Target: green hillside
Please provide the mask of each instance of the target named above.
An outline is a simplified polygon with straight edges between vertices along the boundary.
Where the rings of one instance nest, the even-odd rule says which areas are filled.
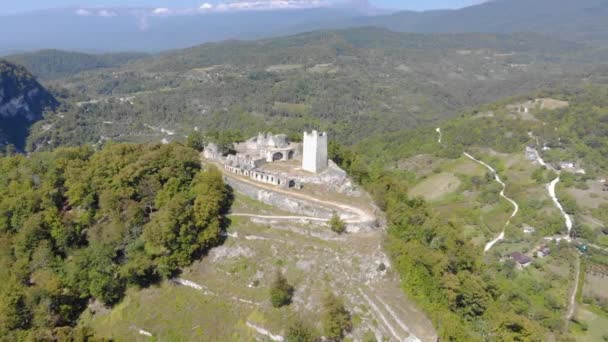
[[[399,12],[391,15],[363,18],[343,23],[343,25],[372,25],[402,32],[461,32],[481,32],[504,33],[527,32],[542,33],[591,45],[608,46],[608,3],[604,0],[581,0],[577,1],[563,0],[495,0],[457,10],[444,10],[421,12]]]
[[[441,138],[434,126],[374,137],[361,142],[353,149],[334,147],[331,155],[370,191],[388,217],[389,235],[387,246],[402,275],[404,290],[424,307],[434,321],[442,339],[459,341],[486,340],[589,340],[590,336],[606,336],[589,317],[608,317],[605,295],[593,294],[594,282],[605,284],[597,272],[604,274],[608,260],[608,240],[606,236],[608,197],[604,184],[608,170],[608,101],[608,86],[605,73],[598,73],[582,82],[518,97],[513,97],[462,112],[461,117],[443,122],[440,126]],[[580,259],[593,265],[594,272],[584,273],[595,280],[584,285],[584,306],[571,322],[563,319],[569,305],[568,297],[573,286],[578,253],[576,244],[588,244],[594,247]],[[571,244],[551,242],[544,238],[567,234],[565,221],[548,194],[547,184],[556,178],[556,172],[561,172],[556,194],[574,223],[571,234],[575,240]],[[553,252],[549,258],[534,258],[530,267],[520,271],[505,259],[511,252],[523,252],[531,255],[541,245],[548,245]],[[464,156],[465,151],[493,166],[506,184],[506,195],[519,204],[519,212],[509,220],[513,207],[499,195],[501,188],[486,168]],[[526,154],[526,146],[536,148],[543,159],[557,171],[542,166]],[[484,254],[484,245],[505,229],[505,238]],[[576,168],[560,170],[563,161],[575,162]],[[534,233],[524,233],[523,227],[534,227]]]
[[[195,126],[202,131],[240,129],[243,134],[253,134],[260,130],[272,130],[296,133],[313,127],[327,130],[340,141],[351,144],[371,135],[425,125],[454,115],[464,108],[494,101],[505,96],[521,94],[545,85],[569,81],[571,77],[603,61],[604,51],[584,50],[580,45],[535,35],[451,34],[403,34],[375,28],[359,28],[349,30],[312,32],[294,36],[247,42],[232,41],[209,44],[166,53],[129,63],[112,71],[88,71],[54,83],[70,105],[61,113],[66,119],[55,118],[39,125],[30,139],[30,148],[37,149],[69,144],[94,143],[108,139],[123,141],[157,141],[190,134]],[[55,129],[47,131],[41,129],[43,124],[52,124]],[[174,132],[170,137],[160,130]]]
[[[5,59],[25,67],[33,74],[37,77],[46,80],[51,80],[71,76],[83,71],[114,67],[119,66],[133,60],[140,59],[148,55],[141,53],[119,53],[94,55],[76,52],[72,52],[57,50],[42,50],[35,52],[6,56]]]
[[[0,283],[0,331],[9,331],[13,341],[21,338],[56,339],[90,334],[87,324],[110,337],[141,335],[127,320],[158,328],[159,339],[198,336],[208,328],[216,339],[252,339],[251,319],[282,335],[293,311],[270,310],[268,317],[251,300],[200,287],[201,293],[213,293],[213,298],[197,303],[183,317],[175,313],[188,306],[191,293],[164,280],[185,268],[186,274],[221,288],[234,287],[225,276],[235,276],[262,301],[267,297],[251,280],[259,278],[249,259],[228,260],[218,269],[186,266],[220,241],[220,228],[229,225],[229,234],[244,234],[244,248],[235,254],[251,255],[261,240],[265,262],[276,269],[288,264],[272,246],[277,241],[289,241],[288,254],[312,241],[304,226],[304,235],[240,218],[224,221],[233,197],[216,169],[201,170],[198,153],[179,141],[200,149],[208,139],[225,145],[266,130],[300,136],[303,129],[328,130],[330,139],[329,155],[372,197],[387,225],[384,247],[391,259],[389,269],[398,271],[403,290],[430,318],[441,341],[582,341],[605,336],[600,323],[608,317],[608,297],[596,289],[608,286],[603,276],[608,271],[608,73],[605,63],[608,51],[587,47],[602,40],[604,1],[590,0],[575,4],[557,0],[549,11],[545,0],[531,1],[525,16],[522,0],[500,0],[459,11],[396,14],[392,19],[397,25],[401,14],[423,31],[497,31],[510,33],[400,33],[373,27],[320,31],[263,40],[212,43],[141,58],[126,55],[104,63],[98,57],[49,51],[30,58],[31,68],[46,76],[53,95],[62,101],[61,108],[32,125],[27,140],[28,155],[0,157]],[[9,100],[29,92],[36,81],[24,69],[5,62],[11,94]],[[585,30],[547,30],[565,10],[579,26],[582,11],[590,12]],[[508,29],[508,22],[534,24],[529,17],[542,12],[538,32],[564,35],[560,39]],[[276,213],[277,208],[238,197],[235,207],[250,213]],[[319,246],[342,248],[343,238],[310,243],[306,250],[321,256]],[[530,266],[518,266],[511,256],[515,251],[531,257]],[[295,263],[297,280],[305,283],[308,266]],[[353,323],[369,316],[359,311],[352,316]],[[551,249],[549,256],[537,256],[542,246]],[[156,323],[163,311],[174,317]],[[246,237],[266,231],[270,237]],[[348,263],[356,270],[362,260]],[[410,30],[405,18],[401,30]],[[172,321],[184,318],[177,328]],[[104,309],[101,303],[118,305]],[[201,316],[195,311],[211,309]]]

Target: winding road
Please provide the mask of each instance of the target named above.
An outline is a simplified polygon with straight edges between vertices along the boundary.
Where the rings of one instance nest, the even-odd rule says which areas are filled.
[[[505,224],[503,229],[501,233],[494,239],[488,242],[484,247],[484,253],[489,251],[495,244],[504,239],[505,235],[506,228],[510,223],[513,217],[517,214],[519,210],[519,206],[517,202],[510,198],[505,195],[506,185],[500,178],[498,174],[495,169],[486,163],[474,157],[470,154],[466,152],[462,152],[466,157],[483,166],[489,170],[494,175],[495,181],[499,183],[502,187],[500,194],[500,196],[509,202],[514,208],[514,210],[510,217]],[[436,127],[436,131],[438,134],[438,143],[441,144],[442,138],[442,132],[440,127]]]
[[[261,219],[282,220],[292,221],[297,220],[308,221],[325,222],[329,222],[331,219],[318,218],[306,216],[291,216],[269,215],[248,214],[246,213],[232,213],[228,216],[237,217],[257,218]]]
[[[536,158],[536,161],[542,166],[546,167],[551,170],[557,173],[558,177],[546,185],[547,190],[556,207],[560,210],[561,213],[564,218],[565,223],[568,232],[567,236],[562,238],[563,239],[570,240],[570,234],[573,227],[573,221],[570,215],[567,214],[564,209],[556,194],[556,186],[560,180],[560,171],[555,169],[551,165],[546,163],[535,148],[532,150]]]
[[[226,177],[233,179],[239,182],[248,184],[257,188],[272,192],[279,193],[286,196],[306,201],[335,209],[342,212],[347,212],[352,214],[354,218],[345,219],[344,222],[348,224],[372,223],[377,221],[373,213],[371,213],[363,209],[347,204],[331,201],[321,200],[313,196],[298,192],[283,189],[275,186],[253,181],[249,178],[236,175],[228,172],[224,172],[220,165],[217,165]],[[262,215],[249,216],[251,217],[301,220],[303,219],[319,221],[325,220],[326,222],[329,221],[324,219],[304,216],[273,216],[261,217]],[[245,216],[250,214],[237,214],[240,216]]]
[[[464,155],[470,159],[482,165],[492,172],[495,178],[495,181],[502,185],[502,189],[499,195],[506,200],[511,203],[514,208],[514,210],[510,217],[505,224],[502,232],[493,240],[487,243],[484,248],[484,252],[488,252],[496,243],[504,239],[506,227],[509,225],[513,217],[517,214],[519,210],[519,206],[517,202],[510,198],[505,195],[506,185],[500,178],[495,169],[486,163],[482,161],[477,159],[468,153],[467,152],[463,152]]]
[[[567,214],[564,209],[556,194],[556,186],[560,180],[560,174],[561,172],[545,162],[536,149],[532,149],[536,159],[539,164],[557,173],[558,176],[552,181],[546,185],[547,190],[556,207],[558,208],[564,218],[568,233],[566,236],[554,237],[545,237],[546,240],[565,240],[569,242],[571,241],[570,233],[573,227],[573,221],[570,215]],[[577,254],[576,270],[573,288],[569,298],[568,310],[566,316],[566,325],[571,320],[574,315],[576,307],[576,297],[578,290],[580,275],[580,264],[581,262],[579,254]]]
[[[545,162],[536,149],[529,149],[535,156],[536,161],[541,165],[557,173],[557,177],[545,186],[548,193],[555,205],[559,210],[564,219],[568,234],[566,236],[554,237],[545,237],[546,240],[562,240],[571,241],[570,233],[573,227],[573,220],[571,216],[565,212],[563,206],[559,200],[556,193],[556,187],[560,180],[560,171],[555,169],[549,164]],[[505,195],[506,184],[500,178],[494,168],[482,161],[475,158],[467,152],[462,152],[466,157],[482,165],[493,173],[497,182],[502,185],[503,189],[499,194],[513,205],[514,210],[511,216],[505,225],[505,229],[509,225],[511,220],[519,212],[519,205],[512,199]],[[570,321],[574,315],[576,307],[576,297],[578,290],[580,275],[580,257],[577,253],[576,270],[573,288],[569,298],[568,310],[566,316],[566,322]],[[488,251],[498,242],[504,239],[505,232],[503,229],[499,236],[485,245],[484,252]],[[436,131],[440,134],[437,142],[441,143],[441,129],[437,127]],[[531,133],[528,134],[536,139],[538,145],[538,138]],[[596,245],[589,246],[606,250]]]

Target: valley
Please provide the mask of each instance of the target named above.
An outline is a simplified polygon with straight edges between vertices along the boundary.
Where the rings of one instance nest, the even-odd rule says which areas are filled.
[[[428,125],[457,115],[460,110],[514,95],[519,95],[549,84],[567,84],[573,75],[593,69],[603,58],[599,51],[591,50],[582,54],[571,52],[581,49],[577,44],[533,35],[449,34],[402,34],[375,28],[356,28],[336,31],[321,31],[251,42],[233,41],[203,45],[133,60],[104,68],[65,74],[63,78],[45,81],[49,87],[56,88],[65,98],[60,117],[48,116],[32,129],[28,142],[29,150],[42,150],[63,145],[93,144],[103,140],[153,142],[180,140],[197,129],[204,131],[237,131],[248,136],[264,130],[275,130],[293,134],[312,127],[329,131],[340,143],[353,144],[364,137]],[[28,61],[33,67],[37,56],[16,56],[12,59]],[[147,126],[159,127],[176,134],[169,135]],[[81,64],[87,67],[91,58],[87,56]],[[43,130],[53,124],[54,130]]]

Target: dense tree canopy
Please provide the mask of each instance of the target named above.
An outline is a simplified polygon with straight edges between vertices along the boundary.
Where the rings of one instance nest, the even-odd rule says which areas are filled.
[[[229,188],[224,184],[219,170],[212,168],[202,170],[195,150],[177,144],[161,145],[110,144],[98,152],[86,147],[59,149],[51,153],[35,153],[26,157],[22,155],[0,158],[0,288],[0,330],[15,338],[33,334],[49,334],[55,337],[67,331],[56,328],[73,324],[91,298],[106,304],[113,304],[120,300],[127,285],[143,286],[172,275],[181,267],[188,265],[193,258],[219,242],[224,216],[230,205],[231,195]]]

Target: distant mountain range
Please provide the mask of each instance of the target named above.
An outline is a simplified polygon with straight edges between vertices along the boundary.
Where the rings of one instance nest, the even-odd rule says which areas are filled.
[[[560,36],[561,38],[587,42],[591,44],[597,44],[608,45],[608,0],[494,0],[477,5],[457,10],[443,10],[423,12],[400,12],[389,15],[357,19],[343,24],[348,26],[357,25],[372,25],[403,32],[438,33],[459,33],[482,32],[501,33],[534,32]]]
[[[359,7],[345,8],[315,8],[280,10],[174,13],[164,9],[103,9],[89,10],[77,8],[41,11],[0,17],[0,31],[19,33],[0,36],[0,55],[49,48],[95,52],[138,51],[153,52],[196,45],[201,43],[233,39],[246,40],[285,35],[317,30],[369,26],[376,26],[395,31],[417,33],[501,33],[532,32],[558,36],[562,38],[602,46],[608,46],[608,0],[496,0],[457,10],[440,10],[421,12],[408,11],[371,16],[382,12],[363,10]]]

